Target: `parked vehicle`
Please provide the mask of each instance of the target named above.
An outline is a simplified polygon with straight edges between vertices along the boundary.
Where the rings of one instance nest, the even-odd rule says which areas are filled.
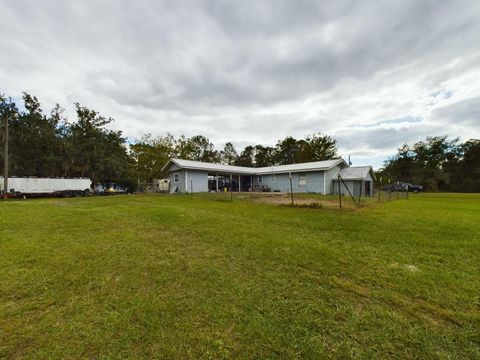
[[[94,189],[95,194],[100,195],[108,195],[123,194],[127,194],[129,190],[125,187],[121,185],[114,183],[108,183],[106,184],[97,184]]]
[[[409,193],[410,192],[412,192],[416,193],[424,191],[424,190],[423,186],[419,185],[411,184],[407,184]]]
[[[397,182],[395,183],[386,185],[381,188],[385,191],[393,192],[397,191],[401,192],[401,191],[405,192],[405,191],[417,193],[423,191],[423,186],[419,185],[412,184],[404,182]]]
[[[25,177],[8,177],[8,194],[12,197],[41,197],[45,196],[62,197],[84,196],[90,194],[91,182],[89,178],[47,178]],[[0,177],[0,187],[3,183],[3,177]]]

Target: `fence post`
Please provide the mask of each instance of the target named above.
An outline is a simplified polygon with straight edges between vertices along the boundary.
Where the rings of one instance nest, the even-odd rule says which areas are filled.
[[[363,184],[363,180],[361,180],[360,183],[360,189],[359,193],[358,204],[360,204],[361,200],[362,192]],[[362,173],[361,178],[363,175]]]
[[[338,185],[339,201],[340,210],[342,207],[341,194],[341,190],[340,175],[338,175],[338,180],[337,178]]]
[[[291,197],[291,204],[293,207],[294,203],[293,190],[292,179],[291,172],[289,172],[289,177]]]
[[[358,205],[355,199],[355,198],[350,191],[344,181],[340,174],[338,174],[338,177],[342,182],[344,186],[348,192],[351,198],[355,205]]]
[[[390,189],[389,194],[389,199],[391,202],[391,193],[392,193]]]

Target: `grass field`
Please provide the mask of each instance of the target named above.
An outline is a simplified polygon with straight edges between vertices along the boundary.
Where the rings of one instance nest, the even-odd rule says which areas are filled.
[[[387,202],[353,210],[294,208],[257,203],[247,199],[228,202],[209,196],[137,196],[31,200],[0,202],[0,358],[327,358],[480,358],[480,194],[422,194],[409,199]]]

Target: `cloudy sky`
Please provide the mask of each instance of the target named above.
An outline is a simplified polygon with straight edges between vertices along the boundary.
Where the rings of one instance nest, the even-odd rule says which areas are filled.
[[[272,145],[279,139],[289,135],[300,137],[321,131],[337,138],[342,155],[351,155],[355,165],[372,164],[377,167],[404,142],[412,143],[430,135],[448,135],[465,139],[480,136],[480,0],[360,1],[282,0],[228,1],[90,0],[74,1],[0,0],[0,91],[17,99],[24,90],[38,96],[46,111],[57,102],[66,108],[70,119],[74,120],[73,101],[115,118],[114,128],[121,129],[132,140],[144,134],[205,135],[220,148],[229,140],[240,148],[248,144]]]

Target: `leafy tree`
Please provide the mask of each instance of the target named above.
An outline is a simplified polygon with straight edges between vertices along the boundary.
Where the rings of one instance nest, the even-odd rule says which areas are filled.
[[[257,167],[263,167],[275,165],[276,155],[275,148],[267,146],[257,145],[256,145],[254,149],[254,153],[255,165]]]
[[[470,139],[461,145],[461,148],[463,156],[460,162],[462,176],[461,177],[461,181],[457,183],[454,190],[460,191],[475,192],[480,192],[480,139]]]
[[[255,152],[255,148],[252,146],[247,146],[241,153],[238,157],[235,163],[235,165],[240,166],[252,167],[254,166]]]
[[[166,176],[166,174],[162,173],[162,167],[167,163],[169,159],[175,156],[175,140],[171,134],[162,137],[152,138],[151,134],[146,134],[138,141],[130,145],[130,153],[133,163],[135,176],[139,182],[150,182],[154,179],[162,178]]]
[[[319,134],[315,134],[310,136],[307,136],[305,140],[301,140],[298,142],[299,146],[299,154],[297,157],[299,162],[306,162],[328,160],[338,158],[338,156],[336,144],[336,140],[332,137],[327,135]]]
[[[14,118],[18,116],[18,110],[16,105],[13,99],[5,96],[4,94],[0,93],[0,117],[1,145],[0,154],[0,165],[1,173],[4,174],[4,146],[5,142],[4,133],[4,128],[5,121],[8,121],[9,127],[11,129],[15,123]],[[9,136],[9,147],[13,146],[12,145],[12,136]]]
[[[276,152],[275,148],[268,146],[256,145],[254,149],[254,152],[255,166],[258,167],[272,166],[275,165],[276,156]]]
[[[220,153],[214,149],[214,145],[209,141],[209,139],[201,135],[197,135],[190,138],[186,138],[183,134],[175,142],[175,153],[176,157],[188,160],[193,160],[207,162],[220,162]]]
[[[279,140],[276,145],[275,159],[275,163],[279,165],[299,163],[299,151],[302,144],[294,138],[290,136],[282,140]]]
[[[209,141],[209,139],[201,135],[196,135],[189,139],[189,142],[192,150],[191,157],[192,160],[207,162],[220,162],[220,156],[219,152],[214,149],[214,145]]]
[[[462,177],[462,153],[464,152],[459,144],[459,139],[449,140],[447,136],[435,136],[433,137],[427,137],[425,141],[420,141],[411,146],[404,144],[398,151],[396,155],[385,162],[384,167],[381,172],[381,176],[396,181],[406,181],[421,184],[431,191],[456,189],[463,182]]]
[[[235,148],[231,142],[227,142],[224,148],[220,153],[221,158],[221,162],[224,164],[230,165],[234,165],[238,157],[238,154]]]
[[[39,102],[37,98],[25,92],[23,96],[25,111],[19,113],[17,118],[13,121],[10,129],[11,145],[11,173],[18,176],[62,176],[57,165],[61,163],[62,157],[58,130],[59,124],[56,118],[52,117],[48,117],[44,115]]]
[[[75,103],[77,115],[77,122],[70,125],[70,139],[72,146],[73,172],[79,176],[88,176],[95,182],[104,182],[109,181],[127,176],[128,168],[128,157],[124,139],[121,131],[114,131],[106,129],[106,125],[110,124],[114,120],[111,118],[106,118],[100,115],[95,111],[82,106],[78,103]]]

